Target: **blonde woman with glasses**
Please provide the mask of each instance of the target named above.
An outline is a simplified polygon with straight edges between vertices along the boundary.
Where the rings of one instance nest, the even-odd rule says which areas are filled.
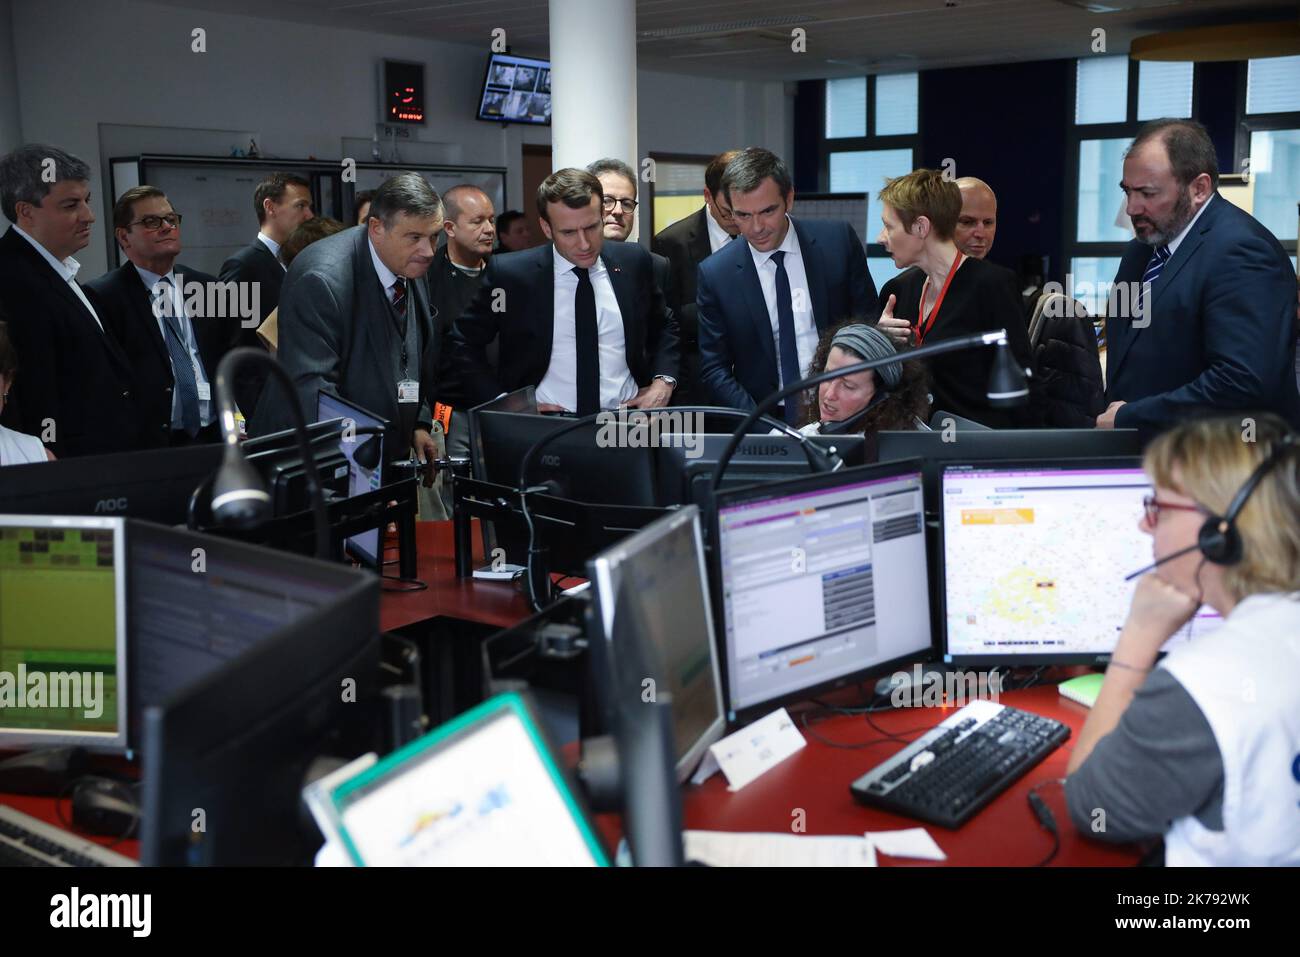
[[[1254,422],[1233,417],[1185,422],[1156,439],[1145,454],[1145,468],[1155,489],[1146,501],[1140,528],[1152,537],[1157,568],[1140,580],[1101,689],[1071,755],[1065,789],[1071,818],[1082,833],[1101,840],[1125,842],[1163,836],[1167,865],[1300,865],[1300,441],[1280,418],[1263,415]],[[1157,664],[1160,647],[1191,619],[1203,602],[1223,616],[1222,626],[1178,644]]]

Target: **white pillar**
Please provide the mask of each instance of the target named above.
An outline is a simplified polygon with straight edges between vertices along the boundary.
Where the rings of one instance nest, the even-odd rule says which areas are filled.
[[[635,0],[549,0],[549,32],[551,61],[553,170],[569,167],[583,168],[596,159],[610,157],[622,159],[640,173],[637,151],[636,23]]]

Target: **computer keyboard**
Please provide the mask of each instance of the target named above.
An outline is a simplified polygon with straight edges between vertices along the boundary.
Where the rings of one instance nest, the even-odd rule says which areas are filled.
[[[0,866],[55,866],[84,867],[137,866],[138,862],[60,828],[48,824],[9,807],[0,805]]]
[[[990,701],[981,700],[968,704],[930,731],[852,783],[850,789],[857,801],[951,829],[961,825],[1070,737],[1070,728],[1060,722]]]

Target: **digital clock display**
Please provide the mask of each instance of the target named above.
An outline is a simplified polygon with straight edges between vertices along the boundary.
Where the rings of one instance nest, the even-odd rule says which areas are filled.
[[[420,63],[410,63],[385,60],[383,71],[383,123],[420,124],[425,123],[424,65]]]

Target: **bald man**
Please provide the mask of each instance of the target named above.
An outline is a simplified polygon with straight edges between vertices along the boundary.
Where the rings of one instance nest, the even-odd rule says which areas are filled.
[[[983,181],[974,177],[960,177],[956,182],[961,192],[962,206],[954,235],[954,242],[964,255],[981,260],[987,256],[993,245],[997,221],[997,199],[992,189]]]

